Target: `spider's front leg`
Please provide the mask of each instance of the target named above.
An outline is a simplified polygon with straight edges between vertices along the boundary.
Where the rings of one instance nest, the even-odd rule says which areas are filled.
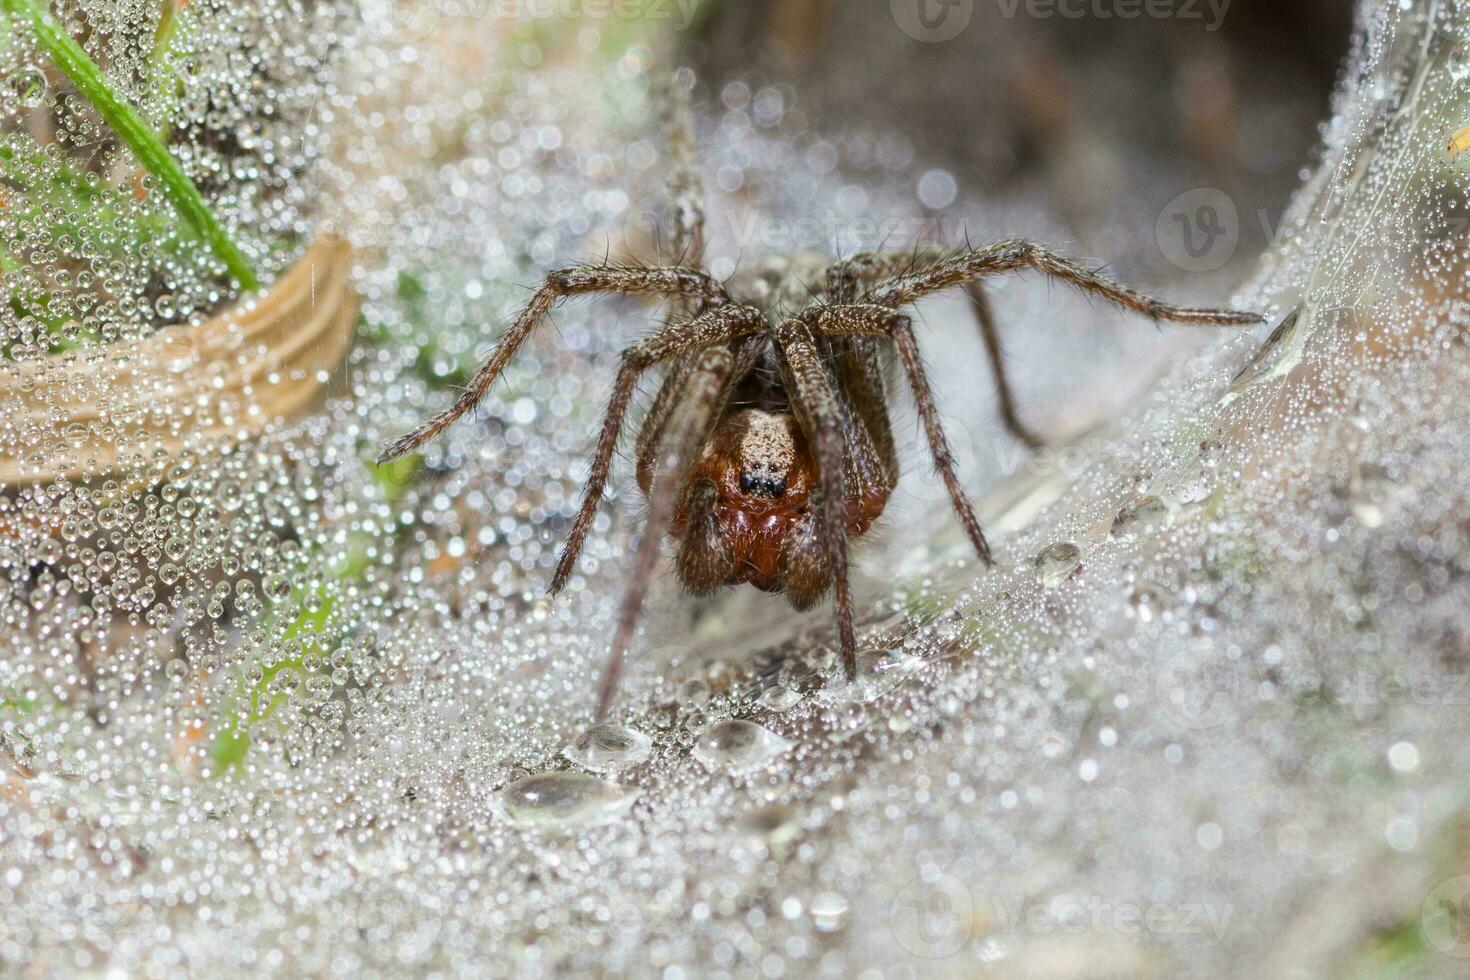
[[[893,343],[909,384],[931,453],[935,468],[944,483],[953,507],[978,557],[988,565],[993,563],[989,545],[958,476],[957,465],[945,435],[931,387],[924,369],[910,319],[904,315],[888,308],[871,304],[828,306],[815,317],[815,329],[824,336],[836,337],[869,336],[886,338]]]
[[[1018,440],[1035,449],[1043,443],[1019,419],[1003,359],[999,335],[982,280],[988,276],[1029,269],[1039,271],[1116,305],[1154,319],[1186,324],[1228,326],[1256,324],[1265,319],[1258,314],[1220,309],[1179,307],[1149,297],[1038,245],[1023,241],[1008,241],[978,249],[971,249],[946,256],[931,249],[862,256],[844,277],[838,276],[837,283],[848,283],[844,291],[832,293],[839,303],[863,302],[896,309],[952,287],[964,286],[977,318],[996,385],[1001,417],[1007,428]],[[864,291],[857,287],[882,279]],[[834,270],[846,268],[841,263]]]
[[[916,246],[911,250],[859,254],[830,266],[825,275],[827,295],[835,304],[852,304],[857,302],[860,293],[881,282],[934,267],[950,258],[955,253],[930,246]],[[1032,449],[1040,448],[1045,443],[1020,420],[1006,370],[998,331],[989,299],[979,279],[964,284],[977,323],[996,385],[999,408],[1003,423],[1016,439]]]
[[[927,267],[892,278],[868,290],[863,298],[867,302],[894,309],[910,304],[927,295],[994,275],[1023,270],[1034,270],[1062,281],[1116,305],[1159,321],[1201,325],[1249,325],[1263,322],[1264,317],[1257,313],[1219,309],[1175,306],[1138,292],[1039,245],[1017,240],[966,251],[934,263]]]
[[[678,297],[713,305],[725,304],[730,299],[720,283],[702,271],[677,267],[637,267],[606,265],[574,267],[550,273],[481,366],[460,397],[446,410],[387,447],[378,458],[379,463],[388,462],[418,448],[442,432],[475,407],[534,328],[560,300],[572,296],[598,293]]]

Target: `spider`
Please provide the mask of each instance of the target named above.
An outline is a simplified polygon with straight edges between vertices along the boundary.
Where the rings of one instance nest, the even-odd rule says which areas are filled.
[[[598,690],[596,719],[605,719],[619,684],[624,660],[667,533],[675,545],[678,581],[695,596],[747,582],[807,610],[831,593],[843,666],[849,681],[858,676],[848,558],[850,540],[862,536],[882,514],[900,474],[884,379],[895,360],[915,403],[933,464],[980,562],[992,564],[990,548],[959,479],[906,307],[956,287],[967,292],[995,382],[1000,413],[1007,430],[1033,449],[1042,443],[1019,419],[1001,356],[999,333],[982,284],[986,278],[1029,269],[1156,321],[1209,325],[1244,325],[1262,322],[1255,313],[1173,306],[1135,291],[1038,245],[1020,240],[947,251],[929,248],[863,253],[844,259],[810,253],[768,256],[722,283],[703,268],[704,222],[702,194],[693,165],[692,123],[684,88],[669,76],[660,83],[670,157],[671,241],[678,263],[651,266],[605,262],[550,271],[453,405],[383,451],[382,463],[423,445],[474,408],[534,329],[561,300],[603,293],[673,300],[673,312],[655,332],[623,351],[577,515],[553,573],[550,592],[558,593],[570,579],[608,482],[621,431],[641,377],[657,369],[663,376],[636,438],[636,480],[648,503],[647,527],[639,545]]]

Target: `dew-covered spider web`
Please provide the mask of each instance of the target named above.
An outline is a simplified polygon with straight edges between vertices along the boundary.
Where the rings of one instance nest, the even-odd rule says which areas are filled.
[[[458,3],[303,5],[313,31],[269,4],[200,4],[159,82],[139,6],[76,0],[88,50],[162,127],[199,115],[191,172],[270,278],[328,230],[353,246],[362,309],[353,346],[317,406],[248,440],[192,439],[173,452],[123,452],[115,468],[5,487],[0,505],[0,967],[13,974],[542,974],[613,969],[643,975],[1448,976],[1470,964],[1470,520],[1468,170],[1452,140],[1470,121],[1470,13],[1450,1],[1365,2],[1319,154],[1259,267],[1242,283],[1189,274],[1147,284],[1170,298],[1268,311],[1271,322],[1247,335],[1157,330],[1028,279],[998,289],[1023,406],[1054,448],[1031,458],[1003,435],[963,303],[926,304],[920,332],[998,563],[979,569],[917,449],[883,526],[857,549],[863,679],[849,686],[836,668],[830,619],[744,592],[696,604],[659,578],[611,726],[588,731],[595,679],[642,520],[626,459],[571,588],[553,601],[544,586],[573,512],[618,350],[656,315],[637,303],[565,304],[476,414],[403,465],[370,467],[376,448],[447,402],[531,284],[552,267],[652,247],[664,172],[644,81],[650,49],[612,29],[557,40]],[[163,324],[205,319],[231,301],[217,265],[151,228],[170,217],[127,160],[36,50],[11,33],[0,61],[25,118],[3,123],[28,180],[65,198],[37,203],[13,176],[0,193],[6,272],[6,366],[143,337]],[[971,199],[895,134],[815,126],[790,88],[732,82],[697,104],[716,274],[766,249],[871,247],[898,237],[1065,240],[1041,201]],[[62,408],[6,388],[4,453],[68,453]],[[106,193],[106,221],[66,222],[73,196]],[[916,444],[912,410],[899,401],[899,438]],[[290,127],[256,114],[272,102],[290,107]],[[107,426],[114,407],[103,394],[87,424]]]

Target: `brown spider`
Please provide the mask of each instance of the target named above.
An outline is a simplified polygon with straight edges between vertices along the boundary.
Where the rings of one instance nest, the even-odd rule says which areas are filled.
[[[980,560],[991,564],[990,550],[956,472],[905,307],[945,289],[964,287],[976,313],[1005,426],[1029,447],[1041,444],[1019,421],[1001,358],[998,333],[980,280],[1012,271],[1035,270],[1158,321],[1221,325],[1256,324],[1263,318],[1253,313],[1174,307],[1134,291],[1035,244],[1019,240],[949,252],[927,249],[861,254],[842,261],[816,254],[771,257],[721,283],[701,267],[704,220],[700,187],[694,175],[690,117],[682,88],[665,79],[666,127],[672,155],[673,249],[685,259],[673,265],[584,264],[550,273],[453,406],[384,450],[379,461],[391,460],[420,446],[473,409],[541,319],[563,298],[592,294],[641,295],[675,300],[676,311],[655,333],[624,351],[577,515],[551,581],[553,595],[566,586],[605,489],[624,419],[643,372],[662,367],[662,383],[636,437],[637,478],[650,509],[598,691],[597,719],[606,717],[666,533],[677,543],[677,578],[694,595],[745,582],[785,597],[803,610],[833,591],[840,648],[848,679],[856,677],[855,643],[848,577],[848,539],[862,535],[883,512],[898,478],[897,454],[885,396],[885,368],[896,357],[912,393],[937,472]]]

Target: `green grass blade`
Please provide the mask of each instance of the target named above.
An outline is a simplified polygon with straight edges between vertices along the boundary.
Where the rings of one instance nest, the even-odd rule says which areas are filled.
[[[250,291],[259,288],[259,282],[247,258],[227,235],[197,188],[157,136],[133,108],[119,98],[108,85],[101,70],[77,43],[56,24],[49,11],[39,7],[31,0],[0,0],[0,8],[29,23],[39,45],[95,108],[103,119],[132,151],[138,160],[158,181],[162,191],[180,215],[208,245],[243,290]]]

